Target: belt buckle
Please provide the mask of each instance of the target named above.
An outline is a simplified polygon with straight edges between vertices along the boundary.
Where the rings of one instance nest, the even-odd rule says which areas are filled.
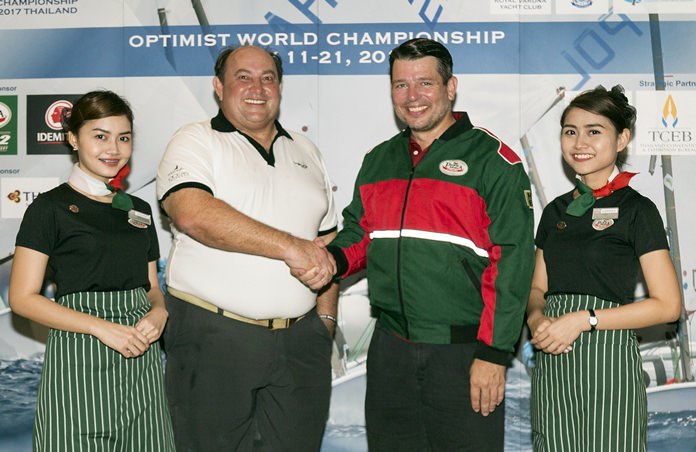
[[[297,319],[295,318],[276,318],[268,320],[268,329],[273,330],[282,329],[286,329],[293,325]]]
[[[287,328],[291,325],[290,320],[292,319],[281,319],[275,318],[273,319],[269,319],[268,322],[268,327],[270,330],[283,329]]]

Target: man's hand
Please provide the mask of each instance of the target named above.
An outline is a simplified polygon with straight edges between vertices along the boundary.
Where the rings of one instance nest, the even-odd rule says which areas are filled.
[[[474,359],[470,371],[470,391],[472,407],[475,412],[480,412],[483,416],[487,416],[494,411],[496,407],[501,404],[504,398],[506,367],[478,359]]]
[[[327,285],[331,280],[336,272],[336,265],[334,260],[330,253],[326,250],[323,241],[316,240],[312,241],[299,239],[295,239],[291,248],[289,255],[284,261],[291,268],[291,274],[312,290],[318,290]]]

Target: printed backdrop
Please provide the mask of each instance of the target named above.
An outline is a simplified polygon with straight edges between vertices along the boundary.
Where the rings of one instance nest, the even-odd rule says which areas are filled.
[[[650,450],[696,450],[696,385],[680,382],[694,373],[692,315],[696,307],[696,221],[694,209],[696,163],[696,0],[272,0],[253,2],[242,0],[0,0],[0,226],[0,450],[29,451],[35,389],[41,370],[44,329],[13,315],[7,305],[7,288],[16,233],[26,206],[40,193],[66,180],[73,160],[58,121],[60,110],[89,90],[106,87],[128,98],[135,110],[135,148],[128,190],[156,204],[153,181],[159,160],[171,135],[183,124],[207,119],[217,112],[211,81],[214,58],[223,46],[248,43],[272,47],[282,55],[285,71],[281,120],[285,127],[308,135],[322,149],[335,189],[336,201],[341,208],[349,203],[354,179],[365,152],[399,131],[389,99],[388,56],[390,49],[411,37],[428,36],[445,44],[453,54],[459,85],[455,109],[468,111],[474,123],[492,130],[522,156],[533,183],[536,219],[546,203],[572,187],[573,174],[561,163],[558,118],[567,101],[584,89],[621,83],[640,114],[627,165],[639,174],[631,184],[654,201],[662,211],[681,279],[686,313],[683,323],[639,332],[650,401]],[[371,331],[366,282],[358,279],[342,286],[339,327],[334,358],[334,393],[323,451],[366,451],[362,410],[365,350]],[[515,365],[508,372],[506,449],[531,450],[529,419],[529,373],[534,363],[534,353],[523,335]],[[165,266],[170,239],[166,219],[156,217]],[[635,289],[638,300],[646,294],[640,283]]]

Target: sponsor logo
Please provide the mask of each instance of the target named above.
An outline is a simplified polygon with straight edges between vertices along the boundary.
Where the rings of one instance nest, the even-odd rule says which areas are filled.
[[[27,155],[67,154],[71,154],[71,148],[67,142],[67,133],[62,130],[61,115],[66,108],[70,108],[79,95],[60,94],[56,95],[27,95]]]
[[[592,14],[610,11],[610,7],[609,6],[610,0],[558,0],[555,2],[556,14]],[[613,3],[618,3],[616,0]]]
[[[692,0],[613,0],[613,13],[634,12],[663,14],[661,13],[688,14],[696,12],[696,2]]]
[[[45,113],[45,122],[48,127],[53,130],[62,130],[63,128],[61,120],[63,110],[72,108],[72,103],[66,100],[61,99],[51,104],[47,109]]]
[[[0,96],[0,155],[17,155],[17,121],[13,119],[16,115],[17,107],[17,96]]]
[[[648,134],[653,143],[660,143],[672,147],[677,144],[692,144],[694,141],[694,131],[690,129],[678,128],[676,127],[679,122],[678,110],[677,105],[672,95],[668,95],[664,103],[661,114],[660,121],[664,128],[662,130],[658,129],[649,130]]]
[[[307,169],[308,167],[309,166],[304,163],[300,162],[297,162],[293,161],[294,164],[304,169]]]
[[[680,143],[693,143],[693,130],[689,129],[681,129],[676,128],[679,121],[677,105],[672,95],[669,95],[665,101],[660,119],[665,130],[652,130],[648,132],[651,137],[653,142],[659,142],[667,144]]]
[[[42,193],[51,189],[59,184],[59,178],[51,177],[35,178],[13,177],[0,178],[0,192],[4,195],[0,198],[1,204],[0,209],[1,217],[5,219],[12,218],[22,218],[27,207]]]
[[[34,199],[42,192],[34,191],[29,191],[14,189],[16,190],[10,191],[7,195],[7,199],[14,203],[18,204],[23,202],[29,204],[34,201]]]
[[[653,155],[696,155],[696,91],[681,91],[672,93],[639,91],[637,95],[637,108],[641,111],[647,113],[639,116],[636,126],[638,134],[638,153]]]
[[[552,0],[490,0],[490,5],[489,9],[491,14],[551,14],[551,10]]]
[[[7,197],[10,201],[15,203],[19,203],[21,199],[21,192],[18,190],[17,190],[10,192],[7,196]]]
[[[678,124],[677,107],[672,95],[669,95],[666,100],[663,108],[662,117],[662,124],[666,127],[671,127],[673,128]]]
[[[462,176],[468,172],[468,165],[464,161],[460,160],[447,160],[440,162],[439,167],[440,171],[444,174],[451,176]]]
[[[2,128],[10,123],[10,122],[12,118],[12,111],[8,105],[2,102],[0,102],[0,128]]]

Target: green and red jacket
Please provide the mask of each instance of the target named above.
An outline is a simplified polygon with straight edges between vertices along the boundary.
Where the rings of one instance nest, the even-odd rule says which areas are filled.
[[[329,247],[337,262],[340,276],[345,277],[367,267],[370,303],[379,313],[379,322],[394,333],[413,342],[437,344],[478,342],[476,358],[505,365],[519,337],[529,293],[534,258],[533,235],[533,215],[529,180],[516,153],[485,129],[473,126],[464,112],[454,124],[432,144],[420,163],[414,169],[409,151],[410,129],[406,130],[378,146],[366,155],[356,181],[353,200],[343,212],[343,228]]]

